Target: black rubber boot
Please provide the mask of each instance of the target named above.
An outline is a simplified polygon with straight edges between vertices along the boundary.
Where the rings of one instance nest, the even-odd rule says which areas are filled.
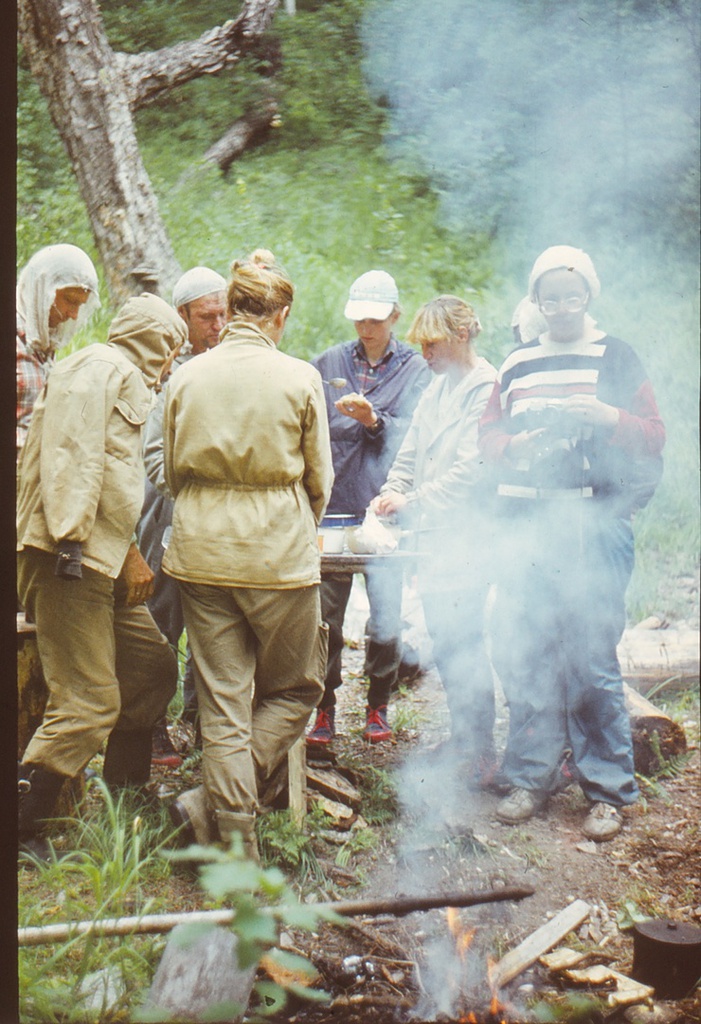
[[[51,860],[51,853],[49,844],[40,834],[45,819],[51,817],[58,796],[66,777],[50,771],[39,765],[18,763],[18,829],[19,851],[32,859],[47,863]]]
[[[108,739],[104,761],[103,774],[104,781],[113,792],[127,787],[144,788],[149,781],[151,769],[152,728],[130,731],[114,729]]]

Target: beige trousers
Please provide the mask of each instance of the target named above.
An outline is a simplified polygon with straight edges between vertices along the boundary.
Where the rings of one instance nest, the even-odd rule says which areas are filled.
[[[180,582],[185,624],[198,673],[197,690],[203,745],[203,773],[207,802],[215,818],[232,813],[247,815],[256,813],[259,789],[303,731],[322,693],[327,651],[327,628],[321,619],[319,585],[289,590],[254,589]]]
[[[145,605],[126,607],[125,584],[84,566],[82,580],[63,580],[54,574],[56,555],[29,547],[18,554],[18,595],[29,616],[36,624],[38,649],[48,697],[43,719],[24,753],[23,760],[69,777],[77,775],[92,758],[115,726],[124,731],[148,729],[164,714],[177,686],[177,659],[165,637],[160,633]]]

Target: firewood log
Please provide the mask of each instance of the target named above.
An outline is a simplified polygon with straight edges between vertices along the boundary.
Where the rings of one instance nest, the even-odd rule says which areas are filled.
[[[687,741],[683,728],[662,711],[626,683],[624,685],[626,703],[630,718],[633,737],[635,771],[647,776],[653,775],[664,766],[660,761],[660,754],[665,762],[685,752],[687,748]]]

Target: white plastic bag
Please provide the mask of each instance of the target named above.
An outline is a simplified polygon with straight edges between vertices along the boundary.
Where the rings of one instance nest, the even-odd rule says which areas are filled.
[[[349,546],[355,553],[374,554],[387,554],[397,549],[398,541],[391,529],[386,526],[372,510],[367,509],[363,523],[357,528],[349,542]]]

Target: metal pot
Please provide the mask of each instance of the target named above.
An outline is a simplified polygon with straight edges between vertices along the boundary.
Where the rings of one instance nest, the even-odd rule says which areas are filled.
[[[653,987],[659,999],[680,999],[690,993],[701,978],[701,928],[666,919],[649,919],[633,926],[634,958],[631,975],[636,980]]]

